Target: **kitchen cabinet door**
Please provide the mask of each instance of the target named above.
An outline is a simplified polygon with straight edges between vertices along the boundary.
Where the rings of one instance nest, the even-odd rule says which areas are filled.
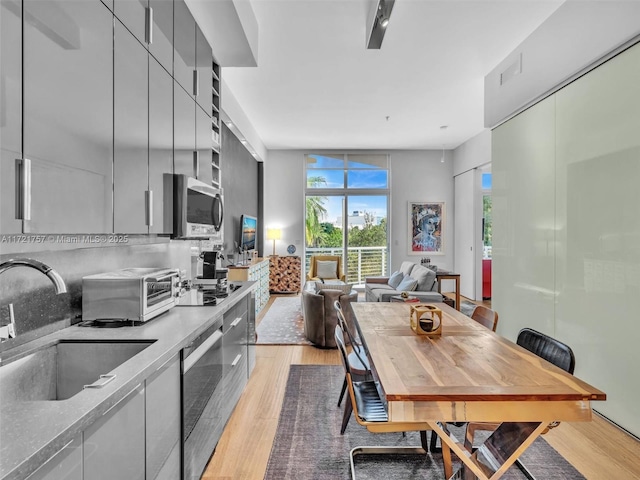
[[[0,211],[0,234],[22,233],[22,221],[15,218],[15,208],[16,180],[15,176],[16,160],[22,158],[22,61],[21,56],[22,32],[22,10],[20,2],[15,0],[0,0],[0,72],[0,173],[0,200],[2,207]]]
[[[173,0],[149,0],[149,5],[153,12],[152,35],[152,41],[148,46],[149,51],[160,64],[171,74],[173,73],[173,33],[174,11]]]
[[[145,197],[148,185],[148,53],[138,40],[116,19],[114,34],[114,215],[114,229],[116,233],[148,233]]]
[[[114,14],[131,33],[142,43],[146,43],[146,19],[148,4],[148,0],[114,0],[114,4],[113,8]]]
[[[24,0],[23,49],[24,157],[31,160],[31,219],[24,222],[24,232],[29,233],[111,233],[113,229],[113,146],[113,16],[103,3],[68,0]]]
[[[140,385],[111,408],[99,419],[84,431],[83,451],[84,479],[98,480],[127,479],[132,480],[145,478],[145,389]]]
[[[78,434],[73,440],[66,445],[32,474],[26,480],[83,480],[83,472],[82,463],[83,459],[82,452],[82,434]]]
[[[164,191],[163,175],[167,173],[173,173],[173,79],[154,58],[150,56],[149,61],[149,163],[148,167],[149,177],[149,189],[152,193],[151,198],[152,202],[151,215],[152,221],[149,227],[149,233],[172,233],[171,222],[164,229],[164,198],[168,200],[167,206],[171,208],[172,191]]]
[[[198,105],[196,108],[196,143],[198,154],[198,159],[199,165],[197,178],[211,186],[212,182],[212,156],[211,119],[203,109]]]
[[[194,74],[196,67],[196,23],[191,13],[184,0],[176,0],[174,4],[174,77],[192,98],[195,96],[194,89]]]
[[[202,107],[202,109],[210,115],[212,110],[211,108],[212,98],[212,49],[200,28],[196,25],[196,67],[198,79],[198,86],[196,98],[197,103]]]
[[[174,173],[183,174],[196,178],[196,163],[194,159],[196,140],[196,135],[195,112],[196,106],[195,102],[183,88],[176,82],[174,82]]]
[[[168,478],[180,479],[180,462],[171,461],[175,451],[180,449],[181,437],[181,408],[180,365],[179,356],[175,356],[146,381],[146,480],[157,479],[160,473]]]

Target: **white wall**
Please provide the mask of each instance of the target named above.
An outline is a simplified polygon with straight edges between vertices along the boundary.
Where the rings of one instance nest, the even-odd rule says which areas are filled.
[[[451,151],[445,151],[445,162],[441,164],[442,151],[407,150],[403,151],[377,152],[390,154],[390,213],[391,217],[390,230],[390,268],[395,269],[405,260],[419,262],[421,256],[408,255],[408,201],[445,201],[444,255],[429,255],[434,263],[442,268],[453,269],[454,242],[453,167]],[[267,153],[269,159],[264,165],[264,228],[279,226],[283,229],[283,239],[276,242],[276,254],[285,255],[287,245],[294,244],[297,250],[296,254],[302,255],[304,244],[304,154],[310,152],[299,150],[272,150]],[[453,290],[453,284],[445,283],[445,290]],[[272,246],[267,243],[267,251],[271,251]],[[313,153],[326,153],[321,150]]]
[[[465,296],[478,300],[482,299],[482,239],[481,235],[482,217],[482,203],[481,176],[475,169],[489,165],[491,161],[491,131],[486,129],[461,145],[453,151],[453,169],[456,179],[465,175],[471,175],[474,183],[456,181],[456,188],[455,195],[457,208],[462,208],[468,212],[473,212],[473,221],[462,221],[458,217],[455,230],[456,238],[456,254],[453,268],[456,272],[461,274],[461,290]],[[475,252],[471,261],[469,260],[468,249],[472,243]]]
[[[230,130],[241,140],[245,140],[247,149],[256,153],[255,160],[262,161],[267,161],[268,155],[267,150],[255,129],[231,90],[224,79],[224,73],[221,84],[221,120],[225,122],[232,122],[233,126]]]
[[[391,152],[391,212],[390,235],[391,246],[390,255],[392,272],[404,261],[419,262],[422,256],[430,257],[433,263],[444,269],[452,269],[454,253],[454,222],[453,169],[451,151],[445,151],[445,162],[441,164],[442,151],[408,150]],[[429,201],[445,203],[444,244],[444,255],[427,254],[418,256],[408,254],[409,248],[408,201]],[[445,291],[452,290],[449,285],[445,284]]]
[[[537,29],[493,70],[485,78],[485,127],[493,127],[524,106],[543,96],[612,50],[640,33],[640,2],[624,0],[592,1],[572,0],[564,3]],[[501,85],[501,73],[508,71],[517,61],[521,56],[521,73],[512,77]]]
[[[304,170],[304,152],[296,150],[272,150],[268,152],[269,161],[264,163],[264,224],[260,227],[266,235],[266,228],[278,227],[282,228],[282,239],[276,242],[276,255],[287,255],[287,246],[293,244],[296,248],[296,255],[303,256],[304,244],[304,187],[305,183]],[[265,241],[266,252],[272,252],[273,241]]]
[[[491,163],[491,131],[485,128],[482,132],[471,138],[456,148],[453,152],[453,176],[459,175],[467,171]]]

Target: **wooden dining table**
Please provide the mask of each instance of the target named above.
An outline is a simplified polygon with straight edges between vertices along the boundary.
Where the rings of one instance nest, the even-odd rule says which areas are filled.
[[[606,400],[605,393],[486,328],[444,303],[434,303],[442,312],[442,335],[435,337],[416,334],[410,327],[410,305],[402,303],[361,302],[352,304],[357,329],[371,362],[372,371],[386,405],[390,422],[427,422],[441,439],[462,461],[461,466],[450,479],[499,479],[527,447],[554,421],[590,421],[592,417],[591,401]],[[501,424],[473,454],[446,429],[446,422],[471,422],[497,422]]]

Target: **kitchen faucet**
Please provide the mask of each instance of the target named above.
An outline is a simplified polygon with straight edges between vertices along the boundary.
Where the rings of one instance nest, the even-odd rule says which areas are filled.
[[[0,263],[0,275],[9,269],[22,266],[36,269],[48,277],[54,285],[56,293],[57,294],[67,293],[66,285],[60,274],[51,267],[43,263],[33,259],[27,258],[17,258],[15,259],[10,259],[4,262]],[[12,305],[10,305],[11,318],[11,322],[8,326],[0,328],[0,340],[7,338],[15,338],[15,328]]]

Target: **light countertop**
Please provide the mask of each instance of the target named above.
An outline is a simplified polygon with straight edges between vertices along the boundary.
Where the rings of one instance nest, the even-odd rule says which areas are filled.
[[[233,292],[220,306],[178,306],[141,326],[116,328],[95,328],[71,326],[2,353],[2,366],[62,340],[87,340],[143,341],[154,340],[152,344],[110,372],[116,374],[116,378],[102,389],[86,389],[66,400],[56,401],[4,402],[0,407],[0,480],[15,480],[25,478],[146,379],[220,318],[224,313],[251,290],[255,290],[255,282],[243,282],[243,287]]]

